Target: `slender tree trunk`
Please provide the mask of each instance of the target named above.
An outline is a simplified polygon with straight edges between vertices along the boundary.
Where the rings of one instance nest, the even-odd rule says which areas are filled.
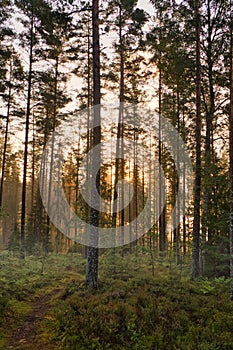
[[[124,62],[125,62],[122,30],[122,13],[121,4],[120,6],[120,29],[119,33],[120,41],[120,105],[119,114],[120,112],[119,120],[121,121],[120,125],[121,133],[120,131],[121,137],[121,179],[123,182],[124,178],[124,107],[123,105],[124,101],[125,85],[124,87],[125,81],[124,77],[125,71],[125,67]],[[121,214],[121,242],[123,246],[124,244],[124,225],[125,221],[124,200],[124,184],[122,181],[121,192],[121,209],[122,207]]]
[[[119,96],[120,101],[119,110],[119,114],[117,131],[116,152],[115,170],[114,193],[113,210],[112,223],[112,227],[116,227],[117,221],[117,192],[116,188],[119,178],[120,168],[122,177],[122,166],[123,158],[124,154],[122,154],[123,140],[121,139],[123,136],[123,114],[124,92],[124,50],[123,46],[122,27],[122,10],[120,5],[119,8],[119,40],[120,60],[120,73]],[[121,226],[124,219],[124,213],[121,212]],[[121,163],[119,158],[121,152]]]
[[[136,128],[136,125],[134,125],[134,154],[133,173],[134,191],[134,198],[135,196],[134,203],[134,218],[135,220],[138,216],[138,171],[137,160],[138,152],[137,148],[138,140],[138,132]],[[136,240],[135,239],[136,246],[138,243],[138,223],[136,219],[135,226],[135,234]]]
[[[230,289],[231,297],[232,302],[233,300],[233,12],[233,7],[231,4],[231,16],[230,31],[231,35],[230,56],[231,60],[230,73],[230,182],[231,186],[230,197],[230,267],[231,287],[231,291]]]
[[[132,225],[130,224],[132,217],[132,202],[130,202],[128,207],[129,209],[129,222],[130,226],[129,224],[130,236],[130,252],[131,254],[133,250],[132,233]],[[131,162],[129,158],[129,179],[131,179]],[[131,198],[131,186],[129,186],[129,198]]]
[[[32,149],[32,168],[31,185],[31,209],[33,212],[34,202],[34,196],[35,178],[35,127],[34,114],[33,117],[33,125],[32,123],[33,128],[33,132]]]
[[[143,148],[143,153],[142,170],[142,208],[144,208],[145,200],[145,166],[144,161],[145,153],[144,155],[144,150]],[[147,238],[148,236],[143,235],[142,238],[142,244],[144,248],[145,245],[145,237]],[[143,219],[143,224],[142,222],[143,228],[143,233],[144,231],[144,216]],[[148,219],[149,221],[149,218]]]
[[[195,0],[195,10],[196,32],[196,158],[195,181],[195,187],[194,210],[193,237],[192,263],[192,269],[191,274],[193,279],[197,278],[199,274],[199,250],[200,228],[200,208],[201,186],[201,73],[200,50],[200,15],[199,11],[200,5],[199,0]]]
[[[179,139],[180,131],[180,94],[178,84],[177,85],[177,92],[176,96],[177,102],[177,129],[178,133],[177,138],[177,150],[178,148],[177,157],[177,193],[176,195],[178,196],[179,183],[180,163],[180,143]],[[181,205],[179,196],[178,198],[177,196],[177,226],[176,230],[177,234],[176,247],[176,254],[177,264],[180,264],[181,262],[180,243],[181,238],[180,235],[180,205]]]
[[[40,169],[42,182],[41,186],[41,190],[39,188],[39,184],[37,184],[36,202],[36,206],[37,210],[35,210],[35,217],[34,224],[35,238],[37,242],[40,242],[43,235],[42,233],[43,231],[43,219],[44,209],[41,197],[44,195],[46,189],[45,188],[45,178],[46,178],[45,174],[46,168],[45,160],[43,157],[43,161]],[[44,151],[48,136],[49,111],[47,109],[46,111],[45,128],[44,132],[43,141],[43,151]],[[40,195],[40,191],[41,191],[41,195]]]
[[[77,216],[78,212],[78,206],[79,190],[79,178],[80,160],[80,137],[79,135],[79,139],[77,155],[78,158],[76,160],[76,168],[75,185],[75,213]],[[77,226],[75,221],[75,239],[77,236]],[[75,243],[76,245],[76,240]]]
[[[202,267],[203,272],[205,268],[205,245],[207,238],[207,227],[208,211],[210,195],[209,185],[211,167],[212,161],[211,157],[212,153],[212,145],[213,121],[214,114],[215,108],[215,95],[213,83],[213,66],[212,37],[211,14],[211,2],[212,1],[208,0],[207,8],[208,14],[208,23],[207,52],[208,74],[209,91],[209,95],[210,105],[206,109],[206,131],[205,154],[205,165],[204,176],[205,178],[203,182],[205,183],[203,202],[202,225],[201,253]]]
[[[87,105],[88,109],[87,114],[87,155],[86,160],[87,178],[89,178],[90,174],[90,156],[89,152],[91,147],[91,141],[90,120],[90,109],[93,103],[92,99],[91,84],[91,25],[89,20],[88,18],[88,22],[87,51],[87,65],[88,63],[87,72]],[[86,222],[89,223],[90,221],[90,208],[87,204],[85,207]],[[84,257],[87,258],[87,246],[84,246]],[[89,232],[85,232],[86,235]]]
[[[11,97],[11,91],[12,81],[11,83],[12,77],[12,62],[10,62],[9,82],[8,94],[7,107],[6,125],[5,132],[4,145],[3,149],[2,164],[1,174],[0,191],[0,211],[2,208],[3,195],[4,181],[5,172],[6,158],[7,150],[8,138],[8,134],[10,117]]]
[[[185,158],[183,161],[183,171],[184,175],[183,180],[183,200],[182,204],[183,216],[183,236],[183,253],[185,257],[187,251],[186,238],[186,215],[183,214],[185,214],[186,200],[186,167]],[[185,124],[184,113],[183,115],[183,119],[184,139],[185,141]]]
[[[33,11],[31,15],[30,32],[30,44],[29,65],[28,80],[27,103],[26,113],[25,134],[25,141],[23,171],[22,195],[21,210],[21,223],[20,246],[20,258],[23,259],[25,258],[25,230],[26,208],[26,197],[27,177],[27,173],[28,151],[28,141],[29,135],[30,113],[31,96],[32,76],[33,53],[33,34],[34,20],[34,16]]]
[[[93,147],[97,146],[99,145],[93,153],[92,162],[92,174],[94,174],[95,170],[100,168],[100,158],[101,154],[100,150],[101,134],[101,129],[100,122],[101,124],[100,105],[101,100],[100,83],[100,49],[99,26],[99,0],[93,0],[92,18],[93,28],[93,91],[94,113]],[[98,208],[100,207],[100,200],[99,196],[100,190],[100,170],[96,177],[92,176],[92,189],[97,188],[97,196],[95,191],[92,191],[90,218],[90,224],[91,226],[89,239],[91,246],[88,247],[87,267],[86,276],[86,286],[92,288],[97,288],[98,282],[98,230],[100,215],[99,210],[94,208],[94,206]]]
[[[54,153],[54,133],[56,124],[57,110],[57,98],[58,78],[58,70],[59,60],[58,56],[56,57],[55,70],[54,89],[53,114],[52,135],[52,144],[50,161],[49,178],[48,199],[48,209],[50,210],[51,197],[52,189],[52,179],[53,173]],[[50,225],[50,218],[48,214],[47,216],[46,228],[45,241],[45,254],[47,255],[49,251],[49,245]]]
[[[164,207],[162,210],[162,206],[164,195],[164,180],[162,174],[162,168],[161,170],[162,164],[162,133],[161,117],[162,111],[162,75],[161,68],[160,66],[161,62],[159,62],[159,165],[160,163],[159,172],[159,211],[160,215],[159,220],[159,249],[161,252],[165,251],[166,247],[166,243],[165,222],[165,214],[166,210]]]

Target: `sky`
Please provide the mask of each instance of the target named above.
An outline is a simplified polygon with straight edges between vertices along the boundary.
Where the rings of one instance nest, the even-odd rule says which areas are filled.
[[[139,0],[137,5],[138,7],[143,9],[150,14],[154,13],[153,12],[153,7],[149,0]],[[22,24],[18,22],[15,18],[20,17],[20,13],[16,12],[13,17],[13,21],[10,23],[12,23],[14,28],[17,32],[22,32],[23,28]],[[80,86],[80,80],[79,80],[75,77],[74,76],[68,84],[70,85],[70,86],[72,90],[78,90]],[[24,132],[22,129],[22,132],[18,132],[15,136],[15,140],[18,145],[19,149],[21,149],[23,144],[22,145],[22,140],[24,137]],[[28,58],[26,53],[22,52],[22,58],[25,64],[26,67],[28,63],[28,61],[27,63]],[[75,101],[69,105],[68,111],[70,108],[70,111],[75,104]],[[11,131],[14,132],[14,125],[11,125]],[[148,89],[151,90],[151,89],[148,85]],[[21,126],[23,130],[23,123]],[[114,99],[114,96],[110,97]],[[111,37],[110,42],[112,39]],[[76,93],[73,94],[76,95]]]
[[[139,0],[138,3],[138,7],[143,9],[149,13],[149,14],[153,13],[153,7],[151,3],[147,0]]]

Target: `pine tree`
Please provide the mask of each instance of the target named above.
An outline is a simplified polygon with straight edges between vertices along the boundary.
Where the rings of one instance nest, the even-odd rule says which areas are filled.
[[[99,0],[93,0],[92,5],[93,6],[92,11],[93,39],[93,93],[94,115],[93,126],[94,124],[93,135],[93,147],[98,146],[100,147],[101,137],[101,132],[100,105],[101,101],[100,82],[100,49],[99,26]],[[86,282],[86,286],[92,288],[97,288],[98,282],[98,230],[100,215],[99,210],[94,208],[99,208],[100,204],[98,194],[100,193],[100,172],[98,171],[96,178],[92,175],[92,188],[98,190],[91,192],[96,194],[92,194],[91,203],[92,204],[90,212],[90,223],[91,227],[90,236],[90,245],[88,248]],[[94,174],[96,169],[100,170],[100,148],[96,148],[96,150],[92,157],[92,174]]]
[[[230,267],[231,289],[230,291],[231,295],[231,299],[233,302],[233,7],[231,4],[230,13],[230,67],[230,125],[229,123],[230,129],[230,183],[231,187],[230,198]]]
[[[200,4],[199,0],[195,0],[195,17],[196,43],[196,153],[195,176],[195,187],[194,210],[193,238],[192,264],[192,278],[194,279],[198,277],[199,273],[199,256],[200,222],[200,217],[201,183],[201,72],[200,49]]]

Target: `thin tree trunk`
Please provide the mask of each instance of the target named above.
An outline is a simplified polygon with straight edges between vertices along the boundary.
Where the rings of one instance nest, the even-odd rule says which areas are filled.
[[[164,195],[164,180],[162,174],[162,143],[162,127],[161,123],[162,105],[162,76],[161,67],[159,67],[159,166],[160,164],[159,171],[159,211],[160,215],[159,220],[159,248],[160,252],[161,252],[165,251],[166,247],[165,220],[165,208],[162,208],[162,206]]]
[[[144,147],[143,149],[143,153],[142,170],[142,207],[144,210],[145,198],[145,169],[144,158],[145,156],[144,151]],[[145,247],[145,235],[143,235],[142,238],[142,246]],[[143,233],[144,231],[144,216],[143,219],[143,224],[142,222],[143,228]],[[146,234],[146,238],[148,237]]]
[[[34,202],[34,195],[35,177],[35,129],[34,118],[34,114],[33,116],[33,125],[32,123],[33,129],[33,133],[32,150],[32,168],[31,185],[31,209],[33,212]]]
[[[213,83],[213,74],[212,41],[212,37],[211,14],[211,2],[212,1],[208,0],[208,36],[207,40],[208,44],[207,51],[208,73],[209,93],[210,104],[209,109],[207,106],[206,125],[206,131],[205,154],[205,169],[204,174],[205,178],[204,183],[205,181],[205,186],[203,200],[202,226],[202,242],[201,251],[202,267],[202,271],[206,270],[205,269],[205,245],[207,238],[207,223],[209,202],[210,196],[209,185],[210,173],[212,161],[211,157],[213,145],[212,144],[213,122],[214,113],[215,109],[215,95]]]
[[[39,242],[41,241],[42,232],[42,228],[44,209],[41,197],[43,197],[44,194],[46,189],[45,188],[45,172],[46,166],[44,156],[43,158],[43,162],[42,162],[40,171],[42,184],[41,185],[41,189],[39,189],[39,184],[37,184],[36,203],[37,203],[35,213],[34,228],[36,241]],[[43,141],[43,151],[44,151],[46,143],[47,143],[48,132],[49,114],[48,109],[46,112],[45,127]],[[41,194],[40,196],[40,192],[41,190]]]
[[[121,150],[121,157],[125,156],[122,154],[123,140],[121,139],[123,136],[123,114],[124,92],[124,52],[123,48],[122,25],[122,10],[120,5],[119,7],[119,37],[120,59],[120,73],[119,96],[120,101],[119,110],[119,114],[117,131],[116,152],[115,172],[114,191],[113,210],[112,223],[112,227],[116,227],[117,221],[117,193],[116,188],[119,178],[119,173],[121,168],[121,177],[122,175],[122,165],[120,168],[120,162],[119,158],[120,154],[120,148]],[[121,226],[124,219],[124,214],[125,213],[121,212]],[[123,162],[123,159],[120,160]]]
[[[119,118],[121,121],[121,179],[122,183],[121,190],[121,209],[122,207],[121,214],[121,244],[124,245],[124,224],[125,220],[124,201],[124,182],[123,184],[124,176],[124,107],[123,105],[124,101],[125,85],[124,87],[125,81],[124,76],[125,72],[124,61],[125,61],[124,54],[123,40],[122,31],[122,13],[121,4],[120,6],[120,30],[119,34],[120,40],[120,107],[119,111],[120,115]]]
[[[180,240],[181,240],[180,235],[180,204],[181,206],[179,195],[178,197],[179,183],[180,163],[180,143],[179,139],[180,131],[180,96],[178,84],[177,85],[177,97],[176,95],[177,103],[177,129],[178,133],[177,138],[177,150],[178,148],[177,157],[177,204],[177,226],[176,231],[177,235],[176,246],[176,254],[177,264],[179,264],[181,263],[180,244],[181,243]]]
[[[90,175],[90,167],[89,169],[90,163],[90,156],[89,152],[91,147],[91,141],[90,120],[90,109],[93,103],[92,103],[91,82],[91,37],[90,31],[91,33],[91,27],[89,19],[88,18],[88,22],[87,51],[87,66],[88,64],[87,71],[87,108],[88,106],[87,115],[87,152],[86,163],[87,175],[86,173],[87,179],[88,179]],[[86,222],[89,223],[90,221],[90,208],[87,204],[85,207]],[[84,258],[87,258],[87,246],[84,246]],[[85,232],[86,235],[89,232]]]
[[[97,146],[92,158],[92,174],[94,174],[95,170],[100,168],[100,158],[101,154],[100,150],[101,134],[101,129],[100,122],[101,124],[100,107],[101,98],[100,85],[100,49],[99,26],[99,0],[93,0],[92,18],[93,28],[93,91],[94,113],[93,147]],[[100,190],[100,170],[96,177],[92,176],[92,189],[96,188],[98,192],[92,191],[90,218],[90,224],[91,226],[89,239],[91,246],[88,247],[87,267],[86,278],[86,286],[92,288],[97,288],[98,282],[98,230],[100,214],[99,210],[94,208],[94,206],[98,208],[100,207],[100,200],[99,196]]]
[[[11,83],[12,75],[12,62],[10,62],[9,82],[8,94],[7,109],[6,124],[5,133],[4,144],[2,162],[1,176],[0,189],[0,211],[2,208],[3,195],[4,183],[5,170],[6,158],[7,150],[8,138],[8,134],[10,117],[11,97],[11,91],[12,81]]]
[[[201,73],[200,50],[200,15],[199,11],[200,5],[199,0],[195,0],[195,10],[196,32],[196,158],[195,181],[195,187],[194,210],[193,237],[192,263],[192,269],[191,273],[192,279],[198,278],[199,273],[199,250],[200,228],[200,208],[201,186]]]
[[[185,213],[186,201],[186,166],[185,159],[183,159],[183,175],[184,173],[183,180],[183,200],[182,204],[183,218],[183,238],[183,253],[185,257],[186,255],[187,250],[186,239],[186,217]],[[184,139],[185,141],[185,124],[184,113],[183,115],[183,119]]]
[[[29,65],[28,80],[27,103],[26,113],[25,134],[25,147],[24,152],[23,175],[22,192],[21,213],[21,223],[20,246],[20,258],[23,259],[25,258],[25,230],[26,208],[26,197],[27,177],[27,173],[28,151],[28,141],[29,135],[30,113],[31,96],[32,76],[33,53],[33,35],[34,19],[33,10],[31,15],[30,32],[30,44]]]
[[[129,209],[129,222],[130,238],[130,252],[131,254],[133,250],[132,233],[132,225],[130,224],[131,222],[132,216],[131,218],[132,214],[132,202],[130,202],[128,207]],[[129,158],[129,179],[131,179],[131,163]],[[131,186],[129,186],[129,198],[131,198]]]
[[[53,173],[54,153],[54,133],[56,124],[57,110],[57,97],[58,77],[58,71],[59,59],[57,55],[56,59],[55,68],[54,90],[54,98],[53,115],[52,136],[52,144],[50,161],[49,178],[48,199],[48,208],[50,212],[50,207],[52,188],[52,179]],[[45,243],[45,254],[47,255],[49,251],[49,245],[50,225],[50,218],[48,214],[47,216],[46,228]]]
[[[133,173],[134,191],[134,197],[135,195],[134,204],[134,219],[138,219],[137,218],[138,216],[138,174],[137,157],[138,153],[137,155],[138,132],[136,129],[136,125],[134,125],[134,154]],[[135,236],[136,238],[135,243],[137,246],[138,242],[138,224],[137,220],[135,222]]]
[[[233,300],[233,12],[233,7],[231,4],[231,19],[230,28],[231,38],[230,55],[231,59],[230,74],[230,182],[231,186],[230,197],[230,269],[231,285],[230,289],[231,297],[232,302]]]

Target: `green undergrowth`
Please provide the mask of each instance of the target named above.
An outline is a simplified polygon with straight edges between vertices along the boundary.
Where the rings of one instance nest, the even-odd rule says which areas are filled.
[[[150,254],[142,250],[138,250],[133,254],[125,253],[123,257],[118,250],[101,252],[99,264],[99,286],[97,290],[86,290],[84,281],[85,269],[85,260],[79,254],[51,255],[43,263],[43,272],[41,269],[42,263],[29,256],[23,264],[6,254],[1,256],[0,281],[1,292],[0,307],[0,349],[4,349],[4,334],[11,331],[30,312],[36,296],[45,295],[52,292],[56,288],[60,288],[60,292],[51,298],[49,309],[39,324],[37,331],[38,341],[45,350],[55,349],[68,350],[113,350],[118,349],[125,350],[129,349],[142,350],[176,350],[228,350],[233,349],[233,304],[229,300],[230,281],[223,277],[190,281],[188,264],[177,267],[175,263],[168,259],[157,258],[153,263],[155,273],[152,277],[152,264]]]
[[[73,279],[79,277],[82,281],[85,268],[85,261],[79,258],[79,263],[76,262],[77,257],[62,255],[53,255],[46,258],[42,258],[28,257],[23,261],[11,256],[7,251],[0,254],[0,349],[5,349],[6,341],[15,329],[22,326],[27,319],[28,315],[33,311],[33,303],[52,292],[55,288],[63,288]]]

